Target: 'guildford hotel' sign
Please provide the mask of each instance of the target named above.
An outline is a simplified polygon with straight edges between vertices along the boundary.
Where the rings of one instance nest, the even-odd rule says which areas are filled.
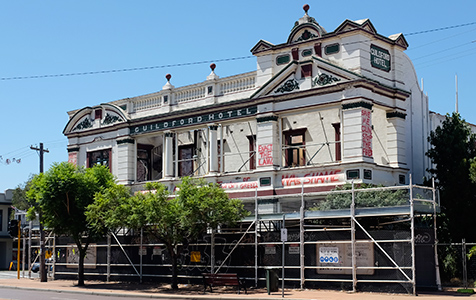
[[[190,117],[174,119],[166,121],[159,122],[155,122],[147,124],[136,126],[130,127],[130,134],[137,134],[170,129],[177,128],[183,126],[185,126],[201,124],[236,118],[253,115],[257,113],[257,106],[247,107],[249,108],[226,110],[222,111],[213,113],[206,114]]]
[[[384,49],[372,44],[370,47],[371,65],[376,68],[380,69],[387,72],[390,71],[391,56],[388,50]]]

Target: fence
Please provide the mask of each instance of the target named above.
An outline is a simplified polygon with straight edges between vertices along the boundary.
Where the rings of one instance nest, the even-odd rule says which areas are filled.
[[[249,286],[263,286],[266,281],[266,273],[269,268],[284,270],[284,279],[286,286],[304,288],[332,288],[352,290],[416,293],[416,287],[438,286],[439,278],[435,255],[434,217],[437,207],[434,189],[410,185],[401,187],[343,190],[324,193],[305,193],[303,186],[301,195],[290,197],[277,196],[248,198],[242,199],[246,207],[254,214],[246,218],[235,228],[221,228],[213,234],[209,232],[196,241],[188,241],[180,246],[179,279],[183,282],[200,283],[202,272],[233,272],[246,279]],[[163,243],[139,232],[123,230],[92,246],[85,262],[86,276],[104,280],[117,279],[167,281],[171,276],[171,261]],[[54,276],[58,278],[76,277],[77,272],[77,252],[71,240],[65,237],[57,237],[51,249],[54,254]],[[281,229],[287,229],[287,241],[282,241]]]

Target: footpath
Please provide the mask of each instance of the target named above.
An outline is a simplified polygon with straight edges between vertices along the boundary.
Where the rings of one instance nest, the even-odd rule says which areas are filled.
[[[146,283],[142,284],[136,283],[85,281],[85,286],[81,287],[77,287],[77,281],[65,280],[53,280],[49,278],[47,282],[42,282],[37,278],[8,278],[4,279],[0,279],[0,288],[5,288],[54,291],[90,295],[105,295],[117,298],[139,298],[195,300],[210,299],[214,300],[219,299],[231,300],[256,299],[275,299],[330,300],[346,299],[353,300],[387,300],[434,299],[439,300],[454,299],[455,297],[472,298],[476,299],[476,295],[462,294],[458,293],[454,290],[448,290],[440,292],[430,292],[420,293],[416,296],[405,294],[391,294],[359,292],[354,293],[345,291],[313,290],[285,289],[284,294],[284,298],[282,298],[282,291],[274,292],[269,295],[265,289],[249,289],[246,295],[242,290],[241,294],[237,294],[236,289],[230,288],[217,289],[212,292],[204,292],[202,286],[180,285],[178,290],[170,290],[168,286],[157,286],[156,284]]]

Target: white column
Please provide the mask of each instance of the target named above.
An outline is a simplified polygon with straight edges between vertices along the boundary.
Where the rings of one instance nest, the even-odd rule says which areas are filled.
[[[405,148],[405,114],[398,112],[388,112],[387,115],[387,151],[390,166],[395,167],[405,167],[406,163]]]
[[[116,174],[118,183],[123,184],[130,184],[136,180],[136,157],[135,140],[131,137],[124,138],[116,140],[117,146],[117,162],[116,164],[117,168],[117,172]]]
[[[208,126],[209,130],[209,158],[210,156],[209,165],[209,173],[218,173],[218,143],[217,139],[218,135],[218,126],[214,124]]]
[[[173,136],[174,136],[173,132],[168,131],[170,132],[165,132],[165,144],[163,156],[164,158],[164,176],[165,178],[169,178],[173,177],[173,171],[174,167],[173,162]]]

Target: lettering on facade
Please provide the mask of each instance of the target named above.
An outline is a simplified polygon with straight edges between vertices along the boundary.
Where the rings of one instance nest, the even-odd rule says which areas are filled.
[[[216,182],[221,186],[222,189],[234,189],[238,190],[245,189],[254,189],[259,187],[259,183],[257,180],[250,181],[251,177],[244,177],[241,182],[231,182],[225,183],[221,181]]]
[[[196,116],[193,117],[183,118],[161,122],[156,122],[143,125],[130,127],[130,134],[137,134],[162,130],[171,129],[183,126],[193,125],[205,123],[213,121],[217,121],[235,118],[237,117],[248,116],[253,115],[257,113],[257,106],[250,107],[241,109],[234,109],[213,113]]]
[[[273,164],[273,158],[272,154],[273,150],[273,144],[268,144],[264,145],[259,145],[258,148],[258,166],[272,166]]]
[[[302,175],[297,175],[293,174],[289,175],[282,175],[282,185],[286,187],[287,186],[315,185],[320,184],[330,184],[344,181],[344,175],[341,170],[333,170],[331,171],[317,172],[313,172]]]
[[[385,49],[379,47],[375,45],[371,45],[370,48],[371,63],[372,67],[388,72],[392,68],[390,67],[391,57],[389,51]]]
[[[369,110],[363,109],[361,115],[362,113],[362,155],[367,157],[371,157],[373,156],[372,145],[372,134],[371,115],[371,111]]]

